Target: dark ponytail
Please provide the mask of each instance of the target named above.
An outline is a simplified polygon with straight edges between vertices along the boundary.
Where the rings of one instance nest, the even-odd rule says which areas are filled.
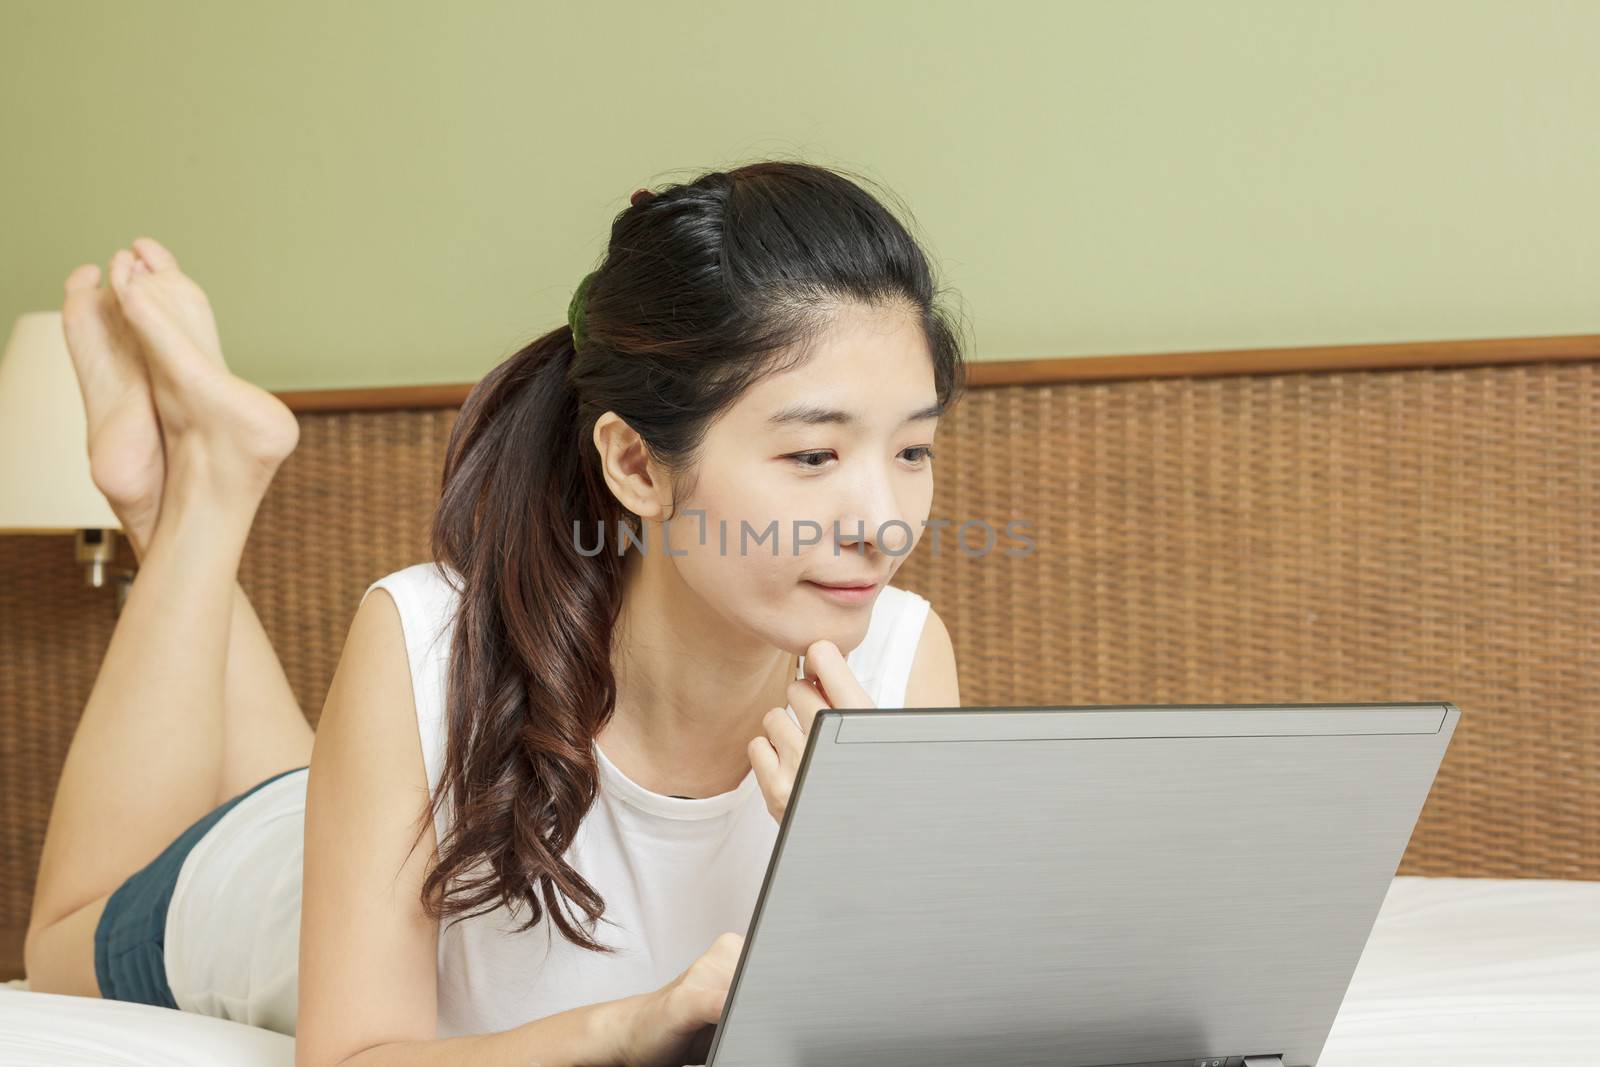
[[[962,385],[958,335],[939,307],[927,258],[901,222],[861,187],[834,171],[801,163],[769,162],[711,174],[653,195],[640,191],[614,221],[608,254],[586,286],[581,349],[567,324],[542,336],[490,371],[468,395],[450,437],[432,535],[434,556],[461,586],[447,680],[445,767],[426,817],[448,804],[451,817],[421,895],[433,919],[527,906],[531,913],[519,929],[536,926],[547,909],[565,938],[586,949],[611,952],[568,919],[568,901],[598,922],[605,902],[564,857],[600,787],[593,742],[616,706],[611,637],[623,600],[624,557],[611,550],[585,555],[573,533],[639,526],[603,481],[592,433],[598,416],[612,410],[643,438],[653,457],[675,475],[689,475],[709,424],[759,377],[795,363],[846,302],[901,305],[920,320],[928,343],[939,399],[949,402]]]

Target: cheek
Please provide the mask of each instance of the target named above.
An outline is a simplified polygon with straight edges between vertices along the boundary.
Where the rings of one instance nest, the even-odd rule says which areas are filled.
[[[741,468],[720,480],[715,491],[703,493],[692,506],[705,511],[705,546],[693,545],[695,551],[712,554],[721,566],[758,582],[794,573],[798,567],[793,545],[794,510],[797,506],[795,494],[781,492],[782,485],[769,485],[758,470]]]
[[[870,606],[841,609],[801,584],[801,576],[819,565],[813,546],[801,550],[800,556],[793,555],[787,531],[774,554],[772,537],[758,545],[752,536],[741,554],[738,537],[740,517],[715,514],[707,507],[706,545],[698,544],[698,525],[681,537],[675,526],[671,544],[676,554],[671,561],[684,583],[722,618],[773,645],[800,654],[814,641],[828,639],[847,654],[864,639],[870,620]],[[728,543],[725,555],[718,544],[718,522],[727,518]],[[766,525],[750,519],[752,529],[761,530]]]
[[[927,531],[926,523],[930,516],[933,497],[933,485],[931,478],[908,489],[901,499],[901,517],[906,527],[896,526],[886,531],[884,536],[894,560],[893,566],[897,568],[910,556]]]
[[[774,597],[783,596],[794,587],[807,561],[793,553],[791,519],[777,509],[783,502],[748,493],[740,495],[704,495],[688,507],[705,512],[702,516],[685,516],[681,527],[674,525],[671,544],[676,555],[673,561],[688,582],[709,600],[724,603],[734,600],[751,601],[773,605]]]

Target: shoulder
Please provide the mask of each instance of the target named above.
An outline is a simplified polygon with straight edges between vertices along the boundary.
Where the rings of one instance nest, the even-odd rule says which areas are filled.
[[[367,593],[376,588],[383,588],[393,596],[404,597],[408,595],[443,600],[458,596],[461,588],[461,578],[454,569],[445,564],[435,561],[426,561],[417,563],[392,571],[373,581],[367,588]]]
[[[847,660],[881,707],[958,707],[960,702],[952,640],[945,625],[928,600],[912,590],[887,584],[875,602],[866,638]]]
[[[904,706],[910,708],[947,708],[960,706],[959,682],[952,639],[941,617],[924,598],[918,597],[926,606],[925,617],[915,652],[907,685]]]
[[[446,565],[431,561],[411,565],[388,573],[372,582],[363,594],[363,603],[374,590],[381,589],[388,593],[401,620],[407,649],[417,654],[427,649],[448,631],[460,598],[461,582],[459,575]]]
[[[397,696],[400,688],[410,695],[411,681],[408,659],[408,638],[405,615],[390,586],[374,583],[363,598],[352,620],[334,677],[330,684],[330,703],[333,689],[342,682],[347,690],[353,685],[364,695],[369,692],[376,678],[395,692],[384,692],[387,697]],[[379,714],[388,714],[398,701],[384,700],[374,705],[364,703],[363,708],[383,710]],[[380,588],[387,595],[377,596],[371,594]]]

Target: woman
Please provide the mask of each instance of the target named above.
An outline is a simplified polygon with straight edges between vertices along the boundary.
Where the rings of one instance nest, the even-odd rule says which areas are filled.
[[[568,320],[491,371],[470,393],[452,433],[432,536],[435,559],[374,581],[355,614],[314,738],[236,577],[248,529],[274,473],[299,440],[297,420],[275,397],[227,372],[208,301],[164,247],[145,237],[111,258],[105,290],[92,263],[67,277],[63,324],[86,403],[91,469],[142,562],[64,765],[44,847],[25,952],[31,989],[161,1003],[295,1033],[298,1063],[667,1064],[701,1062],[718,1019],[812,719],[821,707],[959,705],[954,659],[945,627],[924,599],[888,584],[930,513],[934,429],[962,387],[960,343],[940,310],[926,257],[900,222],[858,184],[824,167],[769,161],[636,195],[615,220],[604,263],[577,287]]]

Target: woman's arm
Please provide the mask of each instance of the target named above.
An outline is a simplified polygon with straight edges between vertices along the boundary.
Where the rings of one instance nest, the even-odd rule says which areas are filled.
[[[420,886],[437,847],[431,820],[415,851],[407,855],[428,790],[401,622],[393,600],[380,587],[356,611],[318,726],[308,781],[295,1067],[373,1067],[469,1063],[486,1067],[570,1067],[615,1062],[611,1003],[576,1008],[493,1034],[437,1039],[437,923],[426,916],[420,904]]]

